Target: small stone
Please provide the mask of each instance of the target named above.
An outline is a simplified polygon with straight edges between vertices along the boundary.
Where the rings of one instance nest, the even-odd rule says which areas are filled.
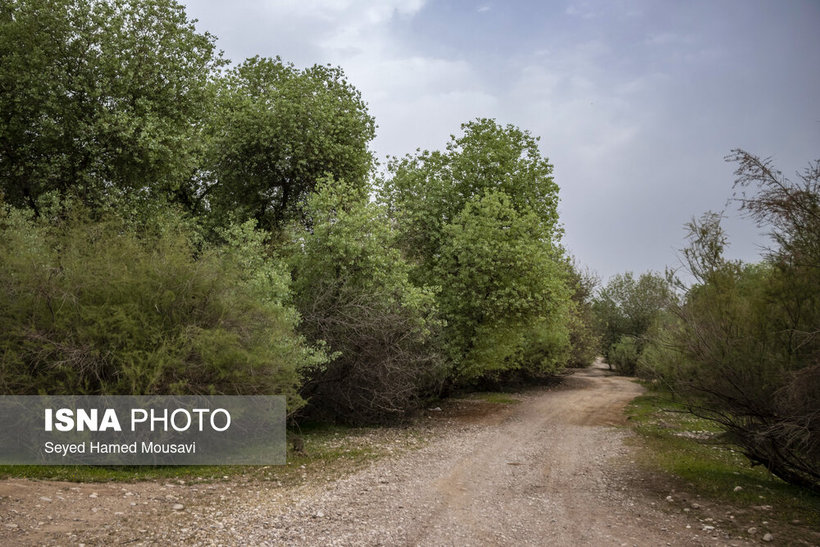
[[[710,525],[704,525],[702,529],[705,531],[710,531],[715,529],[715,527]]]
[[[172,508],[174,511],[180,511],[184,509],[184,505],[180,503],[177,503],[173,505]]]
[[[766,542],[770,542],[773,541],[773,536],[771,533],[767,533],[763,536],[762,540]]]
[[[701,506],[697,503],[692,503],[691,506],[692,509],[699,509]]]
[[[315,518],[322,518],[324,517],[324,513],[322,511],[318,511],[312,516]]]
[[[98,496],[99,495],[95,492],[88,495],[89,498],[97,498]]]
[[[749,535],[754,534],[757,532],[757,528],[755,527],[750,527],[747,531]]]
[[[50,502],[52,501],[52,499],[48,497],[43,496],[39,498],[41,501]]]
[[[735,486],[737,487],[734,487],[733,491],[736,492],[742,491],[744,489],[740,486]]]

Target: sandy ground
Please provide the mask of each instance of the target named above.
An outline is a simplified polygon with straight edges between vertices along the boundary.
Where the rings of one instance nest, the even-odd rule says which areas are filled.
[[[596,545],[746,545],[706,517],[703,505],[676,493],[643,486],[647,479],[633,464],[622,408],[643,389],[626,378],[610,375],[601,363],[568,378],[558,387],[531,391],[521,396],[522,402],[475,420],[442,420],[426,447],[381,459],[361,470],[332,481],[306,481],[298,486],[278,487],[270,483],[157,484],[79,484],[15,479],[0,481],[0,545],[81,544],[292,545]]]

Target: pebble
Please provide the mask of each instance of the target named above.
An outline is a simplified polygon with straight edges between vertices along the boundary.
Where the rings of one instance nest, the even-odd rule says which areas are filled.
[[[742,491],[744,489],[740,486],[735,486],[737,487],[734,487],[733,491],[736,492]]]
[[[179,503],[172,505],[172,509],[176,511],[180,511],[184,509],[184,505]]]
[[[773,540],[773,536],[771,533],[767,533],[762,537],[763,541],[768,542],[774,541]]]

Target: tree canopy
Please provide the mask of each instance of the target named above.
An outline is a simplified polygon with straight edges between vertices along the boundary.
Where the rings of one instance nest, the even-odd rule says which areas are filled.
[[[217,112],[213,122],[210,160],[213,180],[205,192],[212,214],[222,217],[229,215],[255,219],[263,229],[281,228],[285,221],[295,217],[305,199],[320,179],[327,176],[361,186],[373,167],[373,159],[368,147],[375,134],[375,123],[358,91],[347,80],[342,69],[317,65],[302,71],[280,59],[255,57],[247,60],[227,73],[220,83],[217,102]]]
[[[186,192],[200,164],[203,140],[199,136],[211,105],[209,85],[222,61],[215,51],[213,36],[198,33],[181,5],[173,0],[94,1],[90,0],[13,0],[0,7],[0,187],[8,203],[37,208],[37,198],[47,191],[73,191],[89,202],[98,200],[107,189],[150,190],[161,193]]]
[[[566,268],[561,265],[563,251],[557,243],[561,233],[557,218],[558,187],[552,177],[552,165],[541,155],[536,138],[512,125],[503,126],[490,119],[479,119],[462,125],[463,135],[451,138],[444,151],[426,151],[390,161],[383,194],[398,224],[399,244],[413,262],[415,282],[440,288],[437,300],[446,324],[444,341],[455,376],[467,380],[494,375],[528,366],[542,371],[554,370],[569,344],[566,323],[570,295]]]
[[[529,211],[535,214],[539,227],[538,236],[550,239],[560,235],[557,207],[558,201],[558,187],[552,177],[553,167],[538,149],[538,138],[512,125],[502,126],[494,120],[484,118],[462,124],[463,136],[452,136],[444,151],[425,151],[399,159],[395,157],[388,165],[390,177],[385,184],[386,199],[395,210],[402,225],[404,247],[413,257],[425,262],[433,261],[445,238],[444,227],[455,219],[471,200],[482,198],[489,191],[497,191],[506,194],[510,207],[521,213]]]

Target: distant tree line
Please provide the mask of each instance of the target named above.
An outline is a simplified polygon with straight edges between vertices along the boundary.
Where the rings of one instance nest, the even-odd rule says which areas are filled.
[[[552,167],[529,132],[484,118],[465,123],[442,151],[424,151],[391,160],[380,175],[370,146],[376,127],[364,100],[339,67],[321,66],[300,69],[279,59],[254,57],[232,66],[216,49],[214,36],[199,32],[174,0],[11,0],[0,5],[0,392],[19,394],[280,394],[287,397],[291,414],[352,422],[379,422],[398,418],[446,390],[479,383],[535,379],[592,361],[598,344],[591,326],[593,281],[571,261],[562,245]]]

